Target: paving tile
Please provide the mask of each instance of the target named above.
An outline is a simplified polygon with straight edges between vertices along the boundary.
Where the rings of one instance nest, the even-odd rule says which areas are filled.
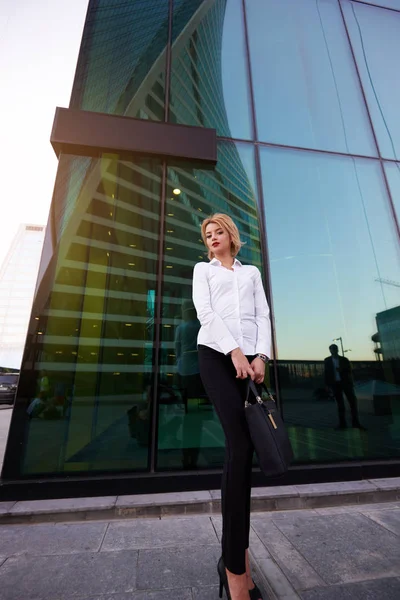
[[[220,546],[201,546],[197,545],[183,547],[147,550],[140,550],[139,555],[137,577],[137,589],[159,588],[163,587],[168,588],[196,587],[208,586],[214,582],[218,584],[217,563],[220,556]]]
[[[210,490],[210,494],[212,499],[217,500],[221,500],[221,490]]]
[[[258,564],[264,576],[268,581],[268,582],[276,596],[280,600],[298,600],[299,596],[289,581],[285,576],[274,560],[270,559],[259,559]]]
[[[269,554],[267,549],[258,536],[255,531],[251,527],[250,532],[250,549],[252,553],[255,558],[268,558]],[[222,517],[218,516],[212,516],[211,520],[215,528],[218,540],[220,543],[222,540]],[[262,512],[260,513],[252,513],[251,518],[251,523],[255,517],[252,515],[257,515],[261,516],[266,519],[270,518],[270,514]]]
[[[265,600],[270,600],[275,597],[275,596],[269,583],[263,575],[262,571],[257,561],[254,560],[252,555],[250,555],[251,566],[252,574],[253,581],[256,583],[260,590],[264,599]],[[271,559],[271,556],[266,556],[260,560]]]
[[[272,497],[276,498],[285,497],[299,497],[299,492],[296,486],[289,485],[287,486],[283,486],[261,487],[253,488],[251,493],[252,497],[256,498],[265,497],[265,498]]]
[[[250,551],[252,555],[255,559],[264,558],[270,558],[270,554],[266,547],[262,542],[256,533],[252,526],[250,529],[250,540],[249,538],[250,546]]]
[[[62,524],[13,525],[0,525],[0,556],[8,556],[24,554],[41,555],[67,554],[98,551],[104,536],[108,523],[92,523]]]
[[[296,521],[300,518],[304,517],[309,518],[317,517],[318,515],[315,509],[302,509],[300,510],[278,511],[269,513],[269,517],[275,521],[280,520],[291,521],[295,520]],[[254,519],[257,513],[253,513]],[[264,513],[258,513],[261,515],[264,517]]]
[[[193,600],[217,600],[219,597],[219,586],[208,586],[206,587],[196,588],[192,588]],[[224,597],[226,597],[225,592],[224,593]]]
[[[10,558],[0,569],[0,600],[70,600],[74,598],[97,596],[103,600],[104,595],[136,591],[136,575],[137,551],[73,554],[60,556],[34,556],[26,555]]]
[[[363,481],[337,482],[332,482],[316,484],[310,484],[294,486],[298,491],[301,497],[330,496],[352,493],[356,494],[364,492],[377,492],[377,486],[370,481]]]
[[[400,508],[400,502],[383,502],[385,503],[361,504],[346,506],[337,506],[321,508],[314,508],[315,512],[320,515],[325,515],[327,516],[337,514],[348,514],[351,512],[357,512],[361,513],[366,514],[371,511],[382,510],[392,510],[396,508]]]
[[[15,504],[15,502],[0,502],[0,515],[4,515],[9,513],[12,508]]]
[[[215,529],[216,534],[219,542],[221,542],[222,536],[222,517],[220,516],[211,516],[211,521]]]
[[[252,527],[269,551],[296,590],[303,590],[324,585],[324,581],[305,559],[302,555],[288,540],[278,528],[272,520],[263,518],[259,516],[252,519]]]
[[[299,516],[297,520],[279,519],[273,521],[282,532],[327,584],[345,583],[360,580],[396,576],[400,575],[400,546],[398,537],[359,513],[353,512],[352,514],[334,515],[330,517],[322,516]]]
[[[154,519],[145,519],[126,521],[110,522],[102,547],[100,551],[112,551],[126,549],[143,549],[160,547],[164,548],[182,545],[196,545],[219,544],[209,517],[195,516],[189,517],[164,519],[160,520]]]
[[[392,532],[399,536],[400,536],[400,509],[396,509],[398,510],[372,511],[368,512],[368,517]],[[400,538],[399,543],[400,545]]]
[[[359,507],[360,512],[366,512],[380,510],[388,510],[399,509],[400,507],[400,501],[395,501],[391,502],[385,502],[369,504],[360,504]]]
[[[337,585],[326,588],[319,588],[302,593],[300,597],[304,600],[394,600],[399,600],[400,596],[400,579],[394,578],[385,578],[385,579],[341,585]]]
[[[57,512],[65,513],[72,512],[84,512],[90,510],[103,510],[112,509],[115,505],[117,498],[116,496],[109,496],[105,497],[74,498],[60,499],[43,500],[27,501],[21,501],[16,503],[12,509],[11,514],[21,515],[44,514],[42,513]]]
[[[187,504],[211,501],[211,495],[209,491],[195,491],[193,492],[167,493],[159,494],[128,495],[124,496],[119,496],[115,505],[119,508],[150,506],[160,505],[164,506],[168,504]]]
[[[184,589],[158,590],[148,590],[125,594],[106,594],[87,596],[83,597],[79,596],[76,600],[193,600],[192,592],[190,588]],[[209,600],[213,597],[208,597]]]

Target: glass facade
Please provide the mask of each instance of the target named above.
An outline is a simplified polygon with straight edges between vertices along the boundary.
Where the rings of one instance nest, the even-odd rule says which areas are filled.
[[[90,0],[71,100],[71,108],[217,130],[218,154],[215,169],[169,159],[102,154],[99,158],[61,154],[32,313],[3,475],[12,478],[221,469],[225,445],[218,419],[203,389],[198,367],[196,341],[199,324],[190,294],[193,264],[208,259],[199,233],[202,219],[215,211],[229,213],[238,225],[244,244],[239,259],[260,268],[271,307],[275,351],[267,376],[289,429],[298,466],[400,457],[400,134],[396,111],[400,98],[396,59],[400,36],[400,6],[397,1],[368,3],[348,0],[173,0],[134,0],[124,3],[113,0]],[[356,429],[336,430],[339,409],[327,383],[330,360],[328,347],[335,341],[341,354],[351,360],[353,394],[357,398],[359,418],[366,431]]]

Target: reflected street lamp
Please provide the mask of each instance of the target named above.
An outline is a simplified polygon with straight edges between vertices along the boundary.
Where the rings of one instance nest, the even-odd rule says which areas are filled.
[[[336,341],[340,341],[341,348],[343,357],[344,355],[343,342],[342,337],[340,337],[333,339],[334,343]]]

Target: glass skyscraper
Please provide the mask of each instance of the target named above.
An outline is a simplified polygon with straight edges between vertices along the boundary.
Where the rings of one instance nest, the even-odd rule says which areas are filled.
[[[356,464],[400,465],[400,129],[397,111],[400,89],[397,64],[400,47],[400,1],[306,0],[90,0],[69,110],[63,112],[73,125],[60,132],[60,116],[56,117],[52,138],[60,160],[3,472],[4,480],[73,477],[89,482],[95,477],[132,478],[131,491],[157,478],[159,488],[182,489],[191,478],[220,473],[225,445],[218,419],[205,394],[198,371],[196,340],[199,323],[190,297],[193,264],[208,259],[199,233],[202,220],[213,212],[229,213],[238,225],[245,244],[238,258],[261,269],[272,312],[274,352],[267,377],[288,427],[296,458],[295,473],[306,482],[318,465],[327,478],[331,467],[344,474]],[[337,430],[338,407],[329,385],[329,347],[333,342],[350,362],[359,415],[366,432],[351,428],[350,409],[346,399],[347,429]],[[215,136],[216,160],[202,159],[200,137],[203,133]]]
[[[19,369],[22,359],[35,289],[45,232],[45,226],[27,224],[21,224],[13,240],[9,250],[0,269],[0,367]]]

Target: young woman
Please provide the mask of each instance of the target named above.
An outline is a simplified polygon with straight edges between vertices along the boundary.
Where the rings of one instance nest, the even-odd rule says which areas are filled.
[[[202,262],[195,265],[193,279],[193,300],[201,326],[198,336],[198,350],[200,374],[206,391],[214,406],[225,433],[226,453],[222,484],[222,513],[223,519],[222,556],[218,564],[220,579],[220,598],[223,586],[231,600],[260,600],[262,596],[252,580],[248,556],[250,516],[251,479],[253,448],[244,413],[244,403],[248,376],[258,384],[264,380],[265,364],[270,356],[271,338],[269,311],[259,270],[253,266],[244,266],[235,258],[242,245],[237,227],[228,215],[216,214],[202,222],[201,232],[204,243],[208,250],[209,263]]]

